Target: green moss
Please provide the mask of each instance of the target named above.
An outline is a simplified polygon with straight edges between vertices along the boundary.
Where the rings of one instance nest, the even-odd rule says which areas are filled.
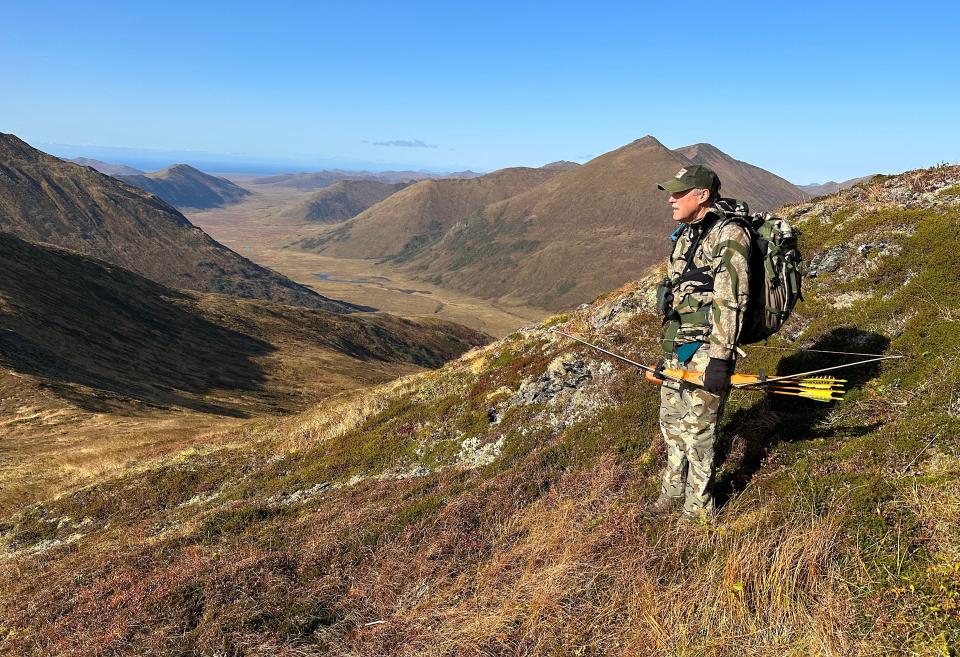
[[[554,326],[565,323],[570,320],[571,314],[569,313],[561,313],[545,319],[542,325],[544,328],[548,328]]]
[[[308,637],[320,628],[332,625],[342,617],[329,602],[321,599],[309,598],[285,600],[283,605],[275,606],[251,618],[246,624],[249,629],[258,633],[268,632],[287,640],[293,637]]]
[[[292,513],[287,507],[271,507],[257,505],[246,507],[229,509],[216,512],[204,521],[199,531],[200,536],[209,541],[216,540],[226,535],[243,533],[251,526],[273,518],[288,516]]]
[[[396,531],[408,525],[422,520],[433,515],[443,505],[443,499],[438,495],[427,495],[417,499],[410,505],[398,511],[393,521],[390,525],[392,530]]]

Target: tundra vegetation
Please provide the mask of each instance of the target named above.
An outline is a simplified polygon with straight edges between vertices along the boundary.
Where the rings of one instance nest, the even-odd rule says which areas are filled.
[[[857,357],[802,351],[806,347],[841,352],[890,352],[906,358],[847,370],[849,394],[837,404],[734,392],[724,418],[717,487],[723,506],[717,521],[700,523],[651,513],[664,457],[657,424],[658,391],[637,373],[551,333],[551,326],[582,335],[638,360],[654,361],[657,349],[652,293],[658,272],[572,311],[468,353],[442,368],[334,398],[299,415],[244,424],[211,449],[155,462],[102,483],[31,506],[2,522],[4,552],[0,577],[0,653],[22,655],[832,655],[952,655],[960,648],[960,225],[960,167],[943,166],[863,182],[847,191],[780,210],[802,230],[801,248],[814,266],[795,316],[768,348],[750,347],[740,370],[790,373],[851,361]]]

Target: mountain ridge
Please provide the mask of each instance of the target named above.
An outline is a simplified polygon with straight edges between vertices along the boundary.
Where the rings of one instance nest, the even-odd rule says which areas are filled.
[[[841,182],[831,181],[824,183],[813,183],[806,185],[798,185],[798,187],[812,197],[815,197],[838,192],[850,188],[863,181],[868,180],[874,176],[871,175],[849,179]]]
[[[409,182],[386,183],[375,180],[341,180],[311,194],[280,211],[280,216],[307,221],[311,223],[326,224],[339,223],[354,217],[393,194],[409,186]]]
[[[699,143],[673,150],[695,163],[708,166],[716,172],[722,183],[721,193],[725,193],[724,188],[735,187],[746,190],[741,195],[743,200],[747,201],[752,211],[771,211],[778,207],[802,201],[809,198],[803,190],[781,177],[754,165],[735,159],[709,143]]]
[[[113,175],[118,179],[156,195],[171,205],[178,208],[207,209],[219,207],[238,202],[250,195],[249,191],[225,178],[210,175],[186,164],[175,164],[156,172],[132,175]]]
[[[334,231],[321,233],[317,237],[300,239],[296,245],[306,249],[317,249],[328,255],[351,258],[386,258],[409,259],[437,240],[459,219],[492,202],[500,200],[532,187],[563,172],[557,169],[510,167],[473,178],[451,178],[420,181],[394,194],[356,216]]]
[[[84,157],[75,157],[66,161],[93,168],[102,173],[113,176],[120,175],[137,175],[144,174],[145,172],[127,165],[110,163],[95,159]]]
[[[29,241],[46,243],[70,249],[124,267],[170,287],[222,293],[343,312],[355,312],[359,307],[323,297],[279,274],[258,265],[221,245],[192,224],[182,214],[154,195],[90,168],[58,159],[33,148],[14,135],[0,133],[0,229]]]

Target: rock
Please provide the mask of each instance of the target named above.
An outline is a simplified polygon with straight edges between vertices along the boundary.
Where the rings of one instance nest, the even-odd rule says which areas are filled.
[[[608,324],[619,315],[625,312],[634,312],[640,308],[640,301],[636,294],[632,294],[623,297],[612,306],[608,308],[602,307],[595,312],[590,320],[591,325],[594,329],[598,329]]]
[[[500,436],[498,440],[481,444],[481,436],[473,436],[463,441],[457,460],[460,466],[468,469],[472,468],[481,467],[493,462],[500,454],[506,439],[505,436]]]
[[[902,251],[902,247],[884,239],[874,243],[866,243],[857,247],[857,251],[862,257],[867,258],[872,254],[882,256],[892,256],[899,255]]]
[[[834,272],[838,270],[846,257],[846,247],[840,246],[829,250],[813,257],[808,264],[806,272],[807,277],[812,278],[826,272]]]
[[[566,388],[577,389],[593,376],[590,369],[582,359],[576,356],[560,356],[549,365],[543,375],[536,379],[528,381],[521,386],[516,397],[516,403],[524,405],[549,401],[559,393]]]

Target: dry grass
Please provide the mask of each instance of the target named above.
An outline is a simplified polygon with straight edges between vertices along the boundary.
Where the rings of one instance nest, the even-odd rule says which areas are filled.
[[[908,289],[882,306],[839,311],[815,300],[836,294],[840,273],[812,284],[799,343],[853,349],[894,310],[908,317],[888,346],[911,357],[865,373],[851,371],[849,399],[833,407],[777,403],[743,395],[732,398],[725,421],[735,435],[720,472],[727,500],[715,522],[694,522],[650,512],[664,458],[656,424],[657,394],[626,369],[600,370],[598,362],[540,327],[477,350],[440,370],[339,397],[303,415],[247,425],[224,435],[236,449],[211,450],[46,502],[8,521],[1,531],[9,546],[0,570],[0,655],[346,655],[364,657],[401,655],[834,656],[858,655],[949,656],[960,646],[960,466],[956,419],[947,412],[955,392],[929,382],[954,380],[955,360],[924,357],[936,347],[943,353],[956,351],[948,327],[909,313],[918,297]],[[630,351],[650,332],[654,317],[635,309],[630,286],[582,311],[549,320]],[[565,389],[549,400],[502,407],[496,425],[487,420],[489,399],[517,399],[519,390],[549,378],[548,364],[576,356],[595,369],[579,390]],[[463,468],[454,449],[427,456],[430,445],[503,440],[502,454],[487,466]],[[903,245],[945,259],[924,233],[942,238],[942,216],[929,215]],[[750,368],[804,365],[765,350],[750,354]],[[959,298],[944,279],[937,302]]]

